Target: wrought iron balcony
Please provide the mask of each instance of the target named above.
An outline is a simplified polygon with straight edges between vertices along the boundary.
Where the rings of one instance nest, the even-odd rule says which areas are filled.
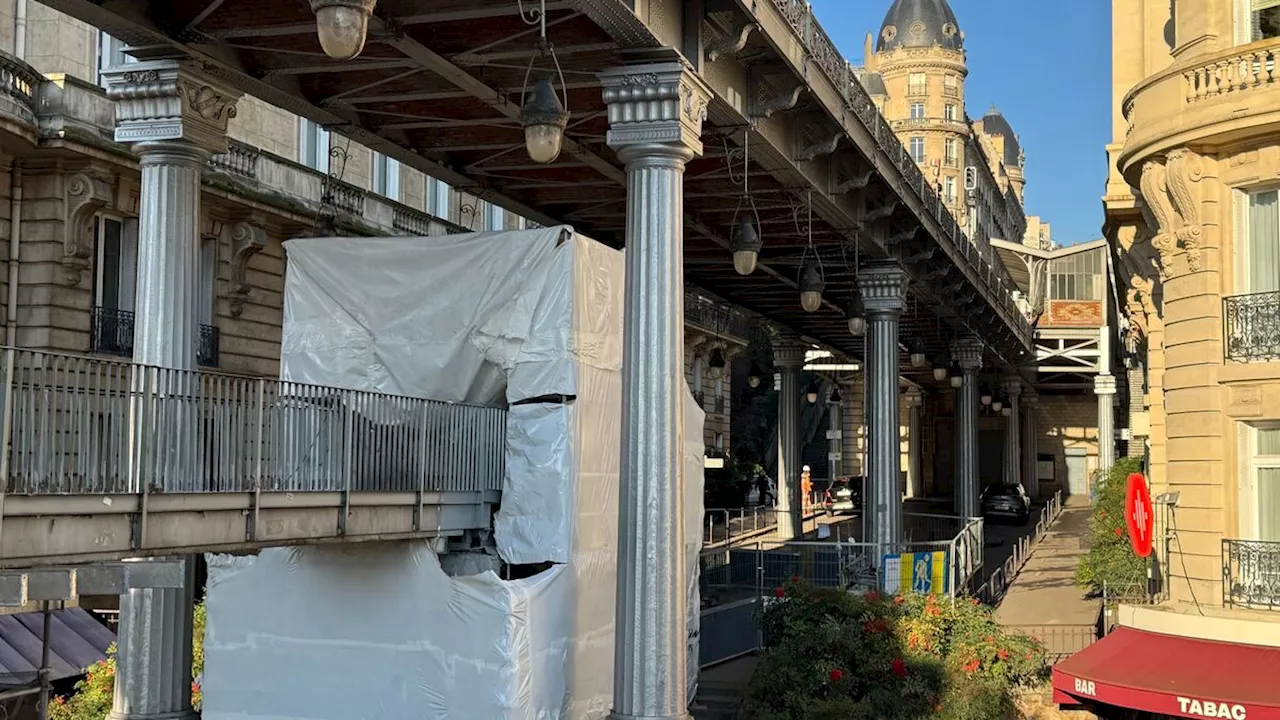
[[[685,292],[685,321],[716,333],[731,335],[749,341],[758,331],[750,319],[746,316],[728,307],[712,301],[692,292]]]
[[[118,361],[24,350],[5,350],[0,363],[13,363],[12,383],[4,388],[3,406],[13,412],[6,492],[19,495],[109,495],[174,493],[327,492],[436,493],[500,491],[504,472],[505,410],[495,407],[459,404],[200,371],[171,370]]]
[[[135,316],[131,311],[94,306],[91,311],[91,329],[90,348],[91,352],[127,357],[133,356]],[[215,367],[219,364],[220,333],[217,327],[201,324],[199,328],[199,334],[197,350],[197,363],[203,367]]]
[[[1225,297],[1223,301],[1225,356],[1228,361],[1249,362],[1280,360],[1280,292],[1268,292]]]
[[[1222,544],[1223,600],[1225,606],[1272,610],[1280,610],[1280,542],[1225,539]]]

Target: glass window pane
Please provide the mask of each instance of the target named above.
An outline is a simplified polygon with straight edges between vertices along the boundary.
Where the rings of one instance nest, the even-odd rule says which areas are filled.
[[[1280,468],[1259,468],[1257,482],[1258,540],[1280,541]]]
[[[1250,194],[1247,249],[1249,270],[1249,292],[1272,292],[1280,289],[1280,192],[1274,190]]]
[[[1280,456],[1280,428],[1273,429],[1257,429],[1257,455],[1263,455]]]

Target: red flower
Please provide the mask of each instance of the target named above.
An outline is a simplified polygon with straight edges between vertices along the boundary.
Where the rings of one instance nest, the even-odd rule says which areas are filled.
[[[919,640],[916,635],[913,633],[908,636],[908,644],[909,648],[914,649],[919,645]]]
[[[193,681],[191,685],[191,690],[192,694],[199,694],[201,690],[199,683]]]
[[[899,595],[894,597],[894,601],[896,605],[901,605],[905,602],[905,598],[904,597]]]
[[[1114,531],[1116,537],[1122,537],[1123,535],[1123,531],[1121,528],[1117,527]]]
[[[979,599],[975,597],[976,598],[971,598],[971,604],[975,606],[976,606],[980,605],[980,601]]]
[[[986,636],[984,640],[984,642],[988,643],[989,644],[994,642],[994,637],[992,636]]]
[[[1104,509],[1099,512],[1099,517],[1104,519],[1107,517],[1107,513]]]
[[[962,668],[966,673],[971,674],[977,671],[980,667],[980,662],[976,659],[972,659],[966,663]]]
[[[935,617],[940,617],[942,613],[940,609],[936,607],[932,606],[925,609],[926,614]]]
[[[793,575],[791,578],[791,582],[794,583],[799,583],[801,578],[797,575]]]
[[[905,662],[900,658],[895,658],[891,664],[891,669],[894,675],[901,679],[906,677],[908,672]]]
[[[62,696],[55,696],[55,702],[59,705],[66,705],[66,698]]]
[[[1026,656],[1026,658],[1028,661],[1032,660],[1034,656],[1033,652],[1029,651]]]
[[[1007,660],[1010,655],[1008,651],[1004,649],[997,650],[997,656],[1002,660]]]
[[[785,590],[781,587],[777,587],[774,594],[776,598],[781,598],[785,597]]]
[[[868,621],[864,625],[864,630],[869,633],[878,633],[887,631],[889,626],[886,618],[878,617]]]
[[[843,679],[845,673],[842,669],[838,668],[830,671],[829,676],[829,680],[832,682],[838,682]]]
[[[866,593],[864,597],[869,602],[878,602],[881,598],[880,594],[875,591],[871,591]]]

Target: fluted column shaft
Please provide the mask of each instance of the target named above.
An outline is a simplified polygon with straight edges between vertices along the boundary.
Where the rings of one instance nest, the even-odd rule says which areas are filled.
[[[979,474],[978,433],[979,392],[977,374],[981,367],[983,346],[980,340],[970,338],[952,343],[952,360],[962,369],[962,386],[957,389],[955,435],[956,450],[955,455],[955,507],[957,515],[970,518],[979,516],[980,478]]]
[[[902,269],[895,265],[871,266],[860,273],[858,279],[867,321],[866,369],[869,442],[866,511],[868,515],[868,541],[882,547],[882,553],[902,542],[902,497],[900,489],[900,464],[899,347],[898,338],[899,322],[906,295],[906,277]]]
[[[1023,393],[1022,401],[1023,431],[1021,441],[1023,452],[1023,473],[1024,483],[1028,494],[1032,500],[1040,500],[1040,491],[1038,473],[1038,425],[1036,415],[1036,408],[1038,404],[1038,396],[1033,390],[1029,389]]]
[[[1022,391],[1022,385],[1020,379],[1012,378],[1005,382],[1005,390],[1007,397],[1006,404],[1010,411],[1009,415],[1006,420],[1006,430],[1005,455],[1003,473],[1005,485],[1015,486],[1021,483],[1022,467],[1020,398]]]
[[[828,431],[829,465],[829,478],[833,481],[843,475],[842,450],[842,426],[843,422],[842,409],[842,402],[830,402],[828,407],[829,421]]]
[[[1115,422],[1115,414],[1114,399],[1117,391],[1115,375],[1103,374],[1095,377],[1094,382],[1094,391],[1097,396],[1099,462],[1099,469],[1104,472],[1109,471],[1116,461]]]
[[[226,151],[226,129],[241,93],[194,70],[189,62],[176,58],[145,61],[107,71],[108,96],[115,101],[115,141],[134,144],[141,171],[133,361],[168,370],[195,370],[199,334],[201,173],[211,153]],[[186,581],[181,589],[134,589],[121,596],[117,665],[111,720],[172,720],[195,716],[191,706],[191,665],[195,556],[185,560]],[[172,434],[159,440],[168,483],[198,477],[200,460],[190,422],[180,416],[168,419]],[[157,394],[198,392],[193,379],[176,374],[142,374],[138,390]]]
[[[921,419],[923,400],[923,396],[919,388],[912,388],[907,394],[909,443],[908,450],[908,475],[907,498],[919,498],[924,497],[923,450],[922,424]]]
[[[776,476],[778,497],[777,502],[778,534],[781,539],[795,539],[803,536],[803,510],[804,506],[803,489],[800,482],[801,468],[800,427],[801,391],[799,385],[799,374],[804,362],[804,349],[794,338],[782,338],[774,348],[774,365],[780,375],[778,402],[777,460]]]
[[[682,403],[687,393],[683,370],[683,178],[686,162],[701,152],[700,128],[710,92],[677,62],[610,69],[600,74],[610,122],[608,142],[626,166],[627,180],[623,376],[613,717],[619,719],[674,720],[687,718],[687,608],[684,533],[684,418]]]

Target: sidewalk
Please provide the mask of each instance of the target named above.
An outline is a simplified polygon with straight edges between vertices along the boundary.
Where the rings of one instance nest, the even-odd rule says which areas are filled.
[[[1080,557],[1087,550],[1091,509],[1087,498],[1073,498],[1068,500],[1059,518],[1046,533],[1044,539],[1034,547],[1027,563],[1010,585],[996,612],[996,618],[1003,625],[1037,636],[1048,644],[1050,655],[1062,655],[1074,653],[1094,640],[1102,605],[1099,600],[1086,599],[1075,581],[1075,570]]]

